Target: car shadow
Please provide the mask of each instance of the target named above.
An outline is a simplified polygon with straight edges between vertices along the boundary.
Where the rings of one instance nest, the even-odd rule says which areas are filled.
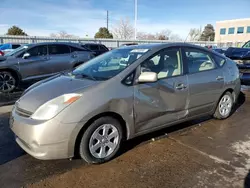
[[[0,114],[0,120],[1,118],[0,125],[0,165],[13,160],[25,154],[25,152],[19,147],[15,141],[15,137],[14,134],[9,127],[8,120],[9,122],[9,113],[3,113],[5,114]]]
[[[194,126],[199,126],[197,125],[201,124],[206,121],[211,119],[213,117],[209,116],[206,116],[201,118],[189,121],[175,125],[167,127],[157,131],[140,136],[137,137],[127,141],[124,143],[122,149],[121,147],[120,155],[142,144],[144,144],[149,143],[152,139],[157,140],[161,139],[162,138],[167,138],[168,134],[173,132],[185,130],[186,128],[190,128]],[[242,92],[241,92],[237,101],[232,111],[232,114],[245,103],[246,98],[244,93]]]

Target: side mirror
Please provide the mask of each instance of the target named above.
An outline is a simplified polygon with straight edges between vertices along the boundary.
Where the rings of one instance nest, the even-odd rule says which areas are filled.
[[[156,82],[158,80],[157,75],[157,73],[153,72],[145,72],[141,73],[141,74],[138,79],[139,84],[140,83],[151,82]]]
[[[29,53],[25,53],[22,58],[25,59],[26,59],[31,56],[30,55]]]

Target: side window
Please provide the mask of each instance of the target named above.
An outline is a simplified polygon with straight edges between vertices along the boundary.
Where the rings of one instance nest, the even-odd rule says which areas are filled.
[[[28,50],[27,49],[27,53],[31,54],[30,55],[30,57],[40,56],[44,56],[47,55],[47,45],[40,45],[42,46],[37,46],[32,48]]]
[[[166,49],[162,50],[155,55],[151,58],[147,60],[141,64],[141,72],[146,72],[148,71],[157,73],[159,79],[168,78],[168,77],[177,76],[182,74],[182,65],[180,49],[178,48],[168,48],[170,49]]]
[[[99,46],[94,44],[92,45],[93,44],[89,45],[90,50],[94,50],[93,51],[99,50]]]
[[[216,55],[214,55],[214,59],[221,68],[225,63],[227,61],[223,58]]]
[[[71,46],[70,45],[70,50],[71,52],[80,51],[87,51],[87,50],[75,47]]]
[[[188,64],[188,69],[189,73],[193,73],[200,72],[213,69],[216,68],[216,64],[215,63],[212,59],[209,53],[198,49],[192,48],[184,48],[185,55],[187,66]]]
[[[63,54],[70,53],[70,48],[66,45],[49,45],[49,54],[52,55],[59,54]]]

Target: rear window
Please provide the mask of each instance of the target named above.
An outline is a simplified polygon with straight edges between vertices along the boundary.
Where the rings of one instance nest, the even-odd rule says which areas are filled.
[[[70,53],[70,48],[66,45],[49,45],[49,54],[52,55],[59,54],[63,54]]]
[[[100,49],[104,51],[104,50],[108,51],[108,50],[105,46],[101,45],[100,44]]]
[[[12,49],[15,49],[21,46],[22,45],[14,44],[12,45]]]

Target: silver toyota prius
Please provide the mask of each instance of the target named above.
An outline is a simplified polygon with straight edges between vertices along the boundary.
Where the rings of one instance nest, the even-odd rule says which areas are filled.
[[[55,159],[70,158],[77,155],[89,163],[101,163],[112,159],[118,152],[123,141],[166,127],[203,116],[211,115],[215,118],[222,119],[229,117],[240,92],[240,82],[238,68],[233,61],[217,53],[198,46],[185,43],[170,43],[166,44],[153,44],[129,46],[118,48],[95,58],[78,67],[70,72],[65,72],[37,83],[28,88],[14,106],[10,120],[10,126],[16,136],[16,142],[28,153],[38,159]]]

